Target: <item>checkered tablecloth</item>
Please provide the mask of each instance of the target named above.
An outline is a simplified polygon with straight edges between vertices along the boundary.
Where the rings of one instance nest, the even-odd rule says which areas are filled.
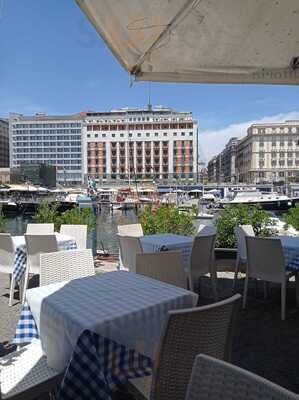
[[[21,312],[18,323],[17,324],[16,331],[15,335],[13,339],[13,343],[18,344],[30,343],[33,339],[39,339],[39,336],[37,327],[32,314],[29,306],[28,303],[25,303]]]
[[[14,261],[13,277],[18,284],[21,280],[26,270],[27,256],[25,241],[24,236],[22,240],[18,236],[18,242],[16,246]],[[76,249],[77,245],[75,240],[65,236],[65,235],[56,234],[58,247],[58,250],[69,250]]]
[[[57,400],[110,400],[113,391],[119,384],[125,384],[129,379],[152,375],[152,363],[151,359],[135,351],[93,332],[86,330],[80,336],[73,353],[57,395]]]
[[[88,330],[85,330],[80,336],[75,347],[65,373],[61,386],[58,391],[57,400],[110,400],[112,391],[120,384],[125,384],[129,379],[152,375],[152,360],[136,351]],[[30,309],[27,303],[25,303],[17,327],[14,343],[18,344],[31,341],[39,338],[37,327]]]
[[[181,250],[182,254],[182,260],[184,265],[184,269],[188,272],[190,267],[190,261],[192,249],[194,238],[190,236],[177,235],[173,234],[159,234],[155,235],[147,235],[139,238],[142,245],[144,252],[157,252],[165,250]]]
[[[59,400],[82,399],[90,400],[95,399],[110,400],[111,391],[120,383],[125,383],[128,379],[152,374],[152,363],[169,310],[188,308],[196,306],[198,297],[195,293],[143,276],[122,271],[118,271],[31,289],[26,292],[28,304],[25,304],[18,324],[14,343],[30,342],[33,338],[40,338],[49,366],[61,372],[66,371],[58,396]]]
[[[285,258],[285,262],[286,264],[287,270],[292,271],[299,272],[299,237],[279,236],[280,237],[276,237],[281,240],[282,245]]]

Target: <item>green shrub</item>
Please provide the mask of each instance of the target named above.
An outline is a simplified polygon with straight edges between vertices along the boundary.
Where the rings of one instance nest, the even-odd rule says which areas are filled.
[[[84,208],[80,209],[79,207],[74,207],[73,209],[63,212],[58,218],[59,227],[63,224],[76,224],[87,225],[89,231],[96,227],[96,219],[92,212],[92,210],[88,208]]]
[[[37,211],[32,220],[36,223],[54,223],[55,231],[59,231],[62,224],[80,224],[88,226],[88,230],[92,230],[96,225],[96,220],[93,214],[91,209],[87,208],[81,209],[79,207],[75,207],[60,214],[58,211],[58,204],[54,203],[50,205],[46,202],[42,202],[39,206]]]
[[[147,205],[144,210],[144,211],[139,214],[139,220],[143,228],[144,233],[147,234],[170,233],[184,235],[192,235],[195,229],[192,222],[192,216],[187,214],[180,213],[178,208],[173,205],[163,205],[158,208],[155,208],[150,205]]]
[[[293,226],[296,230],[299,230],[299,204],[296,204],[294,208],[290,208],[286,214],[285,214],[283,219],[287,226],[289,225]]]
[[[273,223],[271,219],[271,215],[257,206],[243,205],[231,205],[220,212],[220,214],[215,223],[217,230],[216,247],[225,248],[234,248],[237,246],[236,239],[234,232],[235,227],[239,225],[244,225],[248,224],[252,225],[256,236],[270,236],[274,234]]]
[[[58,210],[58,204],[56,203],[49,204],[47,201],[42,201],[38,207],[37,211],[33,217],[32,219],[34,223],[54,223],[55,227],[55,231],[57,231],[60,227],[58,219],[59,215]]]

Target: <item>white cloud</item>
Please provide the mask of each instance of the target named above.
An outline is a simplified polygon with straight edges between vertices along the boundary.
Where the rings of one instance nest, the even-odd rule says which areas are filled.
[[[207,130],[199,132],[199,149],[200,157],[203,161],[207,162],[215,155],[221,152],[228,141],[231,137],[238,137],[240,138],[246,136],[248,127],[254,123],[279,122],[287,120],[299,120],[299,111],[293,111],[288,113],[281,113],[276,115],[268,116],[255,120],[240,122],[242,123],[232,124],[223,128],[215,130]]]

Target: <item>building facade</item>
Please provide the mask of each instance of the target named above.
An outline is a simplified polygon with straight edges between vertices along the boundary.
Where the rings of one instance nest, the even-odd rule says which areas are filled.
[[[236,155],[238,139],[234,137],[229,140],[224,149],[221,153],[221,173],[222,181],[224,182],[228,182],[235,183],[236,181]]]
[[[239,141],[237,148],[236,164],[238,181],[249,183],[283,183],[295,181],[299,179],[299,120],[295,121],[287,121],[280,123],[253,124],[248,128],[246,137]]]
[[[0,118],[0,168],[8,168],[9,166],[9,124],[7,119]]]
[[[159,107],[153,108],[143,109],[120,109],[109,112],[99,112],[87,113],[82,129],[83,145],[83,168],[85,179],[89,177],[101,183],[106,182],[128,182],[132,180],[163,182],[179,181],[196,182],[198,173],[197,154],[197,123],[190,112],[178,112],[172,109]]]
[[[59,116],[49,116],[39,113],[32,116],[25,116],[21,114],[10,114],[9,122],[10,142],[9,140],[10,154],[10,168],[19,168],[23,165],[35,165],[44,164],[52,166],[56,168],[56,179],[58,183],[66,185],[82,184],[83,175],[82,166],[82,122],[85,114],[79,114]]]

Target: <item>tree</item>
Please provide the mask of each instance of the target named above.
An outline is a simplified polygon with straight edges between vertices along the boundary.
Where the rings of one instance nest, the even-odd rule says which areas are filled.
[[[216,246],[222,248],[236,248],[237,245],[234,230],[236,226],[249,224],[252,225],[256,236],[263,236],[261,237],[272,236],[274,233],[273,222],[269,213],[263,210],[258,206],[239,204],[241,205],[232,205],[225,208],[220,214],[216,221],[217,233]]]
[[[173,205],[163,205],[155,209],[152,205],[147,205],[144,210],[144,211],[139,214],[139,220],[143,228],[144,234],[149,234],[170,233],[184,235],[192,235],[195,229],[192,222],[193,216],[188,214],[180,213],[178,208]]]
[[[294,227],[297,230],[299,230],[299,204],[296,204],[295,207],[289,209],[287,213],[285,214],[283,219],[286,224],[286,225],[290,225]]]

